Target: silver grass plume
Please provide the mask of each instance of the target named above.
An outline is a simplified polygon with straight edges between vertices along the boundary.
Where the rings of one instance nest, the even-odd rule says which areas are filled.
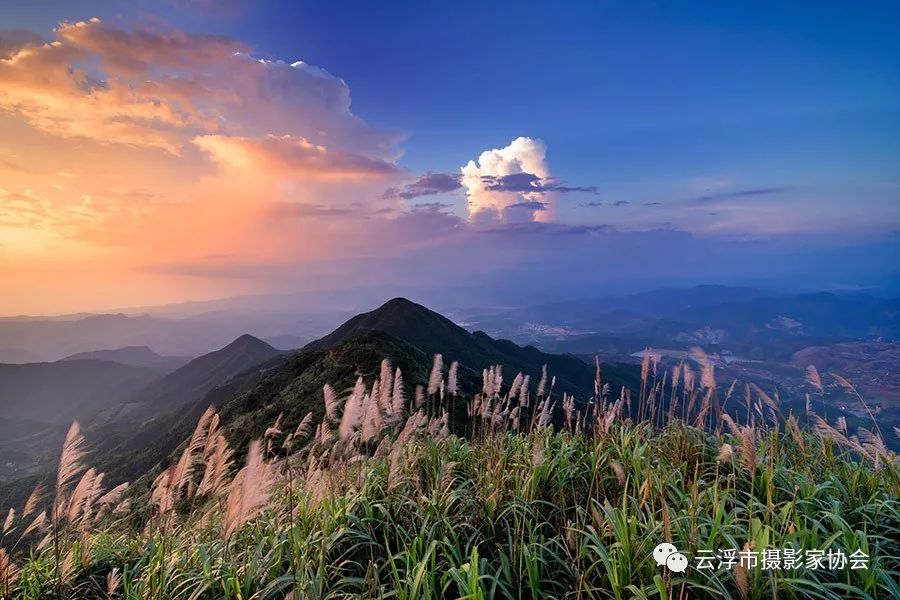
[[[362,405],[364,393],[364,383],[361,375],[357,381],[353,391],[346,401],[344,407],[339,427],[339,439],[344,440],[349,439],[359,423],[362,413]]]
[[[458,393],[458,361],[453,361],[450,366],[448,374],[447,385],[447,392],[455,397]]]
[[[383,426],[383,422],[380,410],[380,404],[378,400],[371,397],[367,396],[363,404],[363,417],[361,435],[362,442],[366,443],[376,438],[381,433]],[[377,393],[377,389],[373,388],[373,392]]]
[[[502,365],[495,365],[493,372],[493,376],[492,389],[494,394],[498,396],[501,392],[503,379]]]
[[[536,394],[537,397],[543,397],[547,383],[547,366],[545,363],[542,367],[542,374],[537,387]]]
[[[56,482],[57,494],[68,483],[77,476],[83,467],[81,462],[86,454],[84,447],[84,439],[80,432],[80,425],[76,420],[70,427],[66,436],[60,458],[57,475],[57,484]]]
[[[748,426],[741,429],[740,438],[740,453],[741,459],[745,467],[753,474],[756,472],[758,463],[756,439],[754,429]]]
[[[613,460],[610,464],[615,474],[617,481],[620,486],[624,486],[626,482],[626,475],[623,467],[619,461]]]
[[[227,539],[244,524],[257,516],[267,504],[274,481],[274,474],[269,464],[265,461],[260,440],[254,440],[249,445],[246,464],[237,474],[231,484],[226,504],[226,511],[224,523],[224,534]]]
[[[434,395],[438,390],[442,381],[443,359],[442,355],[439,353],[434,355],[432,369],[429,378],[427,391],[428,395]]]
[[[378,395],[380,409],[383,414],[388,415],[392,414],[392,386],[393,382],[392,369],[389,359],[385,358],[381,363],[380,371],[378,380],[380,385]]]
[[[232,465],[232,459],[233,453],[224,436],[221,432],[215,431],[210,437],[204,453],[204,472],[197,493],[216,495],[223,491],[227,485],[226,477]]]
[[[842,434],[846,435],[848,432],[847,424],[845,416],[842,415],[837,418],[836,422],[837,430],[841,432]]]
[[[821,378],[818,371],[814,365],[808,365],[806,369],[806,381],[813,387],[821,394],[824,394],[824,389]]]
[[[414,404],[416,409],[420,408],[424,405],[425,397],[425,393],[424,389],[422,385],[417,385],[415,389],[415,395]]]
[[[714,372],[714,365],[702,348],[698,347],[693,347],[690,351],[701,367],[701,387],[708,389],[716,389],[716,384]]]
[[[0,548],[0,597],[7,598],[13,597],[20,575],[20,570],[7,553],[5,549]]]
[[[160,473],[154,481],[152,487],[150,499],[152,503],[156,505],[160,515],[164,517],[174,508],[172,501],[173,496],[172,489],[175,483],[176,465],[173,465]]]
[[[106,580],[106,590],[107,598],[111,599],[116,595],[122,582],[122,576],[117,566],[108,572]]]
[[[392,394],[391,407],[391,415],[396,419],[401,418],[405,403],[402,373],[399,367],[395,370]]]
[[[337,412],[338,408],[338,403],[336,395],[332,387],[327,383],[323,386],[324,406],[325,404],[326,417],[333,422],[338,422]]]
[[[43,482],[38,483],[27,499],[20,517],[25,518],[33,513],[39,504],[43,500],[45,493],[45,486]]]
[[[89,468],[83,475],[79,482],[76,485],[69,500],[67,515],[69,522],[75,524],[78,520],[78,518],[84,509],[97,474],[95,468]]]
[[[718,463],[719,462],[730,462],[732,458],[733,452],[733,447],[727,443],[723,443],[720,448],[716,459]]]
[[[516,398],[520,390],[522,383],[523,379],[523,375],[520,371],[513,380],[511,384],[510,389],[508,393],[508,397],[512,399]]]
[[[37,531],[42,532],[47,531],[48,526],[47,515],[47,511],[45,510],[38,514],[35,518],[24,530],[20,536],[25,537],[30,533]]]

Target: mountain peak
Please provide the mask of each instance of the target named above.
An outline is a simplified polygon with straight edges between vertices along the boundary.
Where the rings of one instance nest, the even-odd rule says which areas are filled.
[[[330,334],[307,345],[303,350],[321,350],[333,347],[363,333],[377,331],[387,333],[427,352],[434,342],[464,338],[470,335],[466,331],[445,317],[423,306],[401,297],[397,297],[390,300],[370,312],[362,313],[350,319]]]
[[[170,409],[197,399],[213,388],[224,383],[236,375],[254,368],[266,362],[282,355],[280,351],[252,335],[244,334],[223,348],[196,358],[152,384],[136,397],[135,402],[143,403],[158,413],[160,409]]]
[[[222,350],[242,348],[250,348],[263,351],[268,351],[277,352],[277,350],[262,340],[250,334],[243,334],[221,349]]]
[[[428,311],[429,309],[421,305],[415,303],[404,297],[396,297],[387,301],[375,310],[390,310],[401,309],[405,310],[416,309],[420,309]]]
[[[558,379],[558,389],[572,393],[585,393],[589,395],[593,385],[593,372],[583,361],[572,356],[558,356],[546,354],[532,347],[521,347],[508,340],[496,340],[483,332],[471,333],[442,315],[405,298],[397,297],[386,302],[375,310],[355,316],[328,335],[305,346],[302,351],[321,351],[334,349],[355,338],[373,332],[385,333],[418,349],[428,356],[441,352],[445,361],[455,361],[477,372],[493,364],[503,364],[508,370],[525,372],[539,378],[544,363]]]

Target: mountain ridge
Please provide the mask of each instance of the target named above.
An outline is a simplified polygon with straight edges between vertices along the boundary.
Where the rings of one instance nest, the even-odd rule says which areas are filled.
[[[104,360],[129,365],[153,368],[163,371],[172,371],[184,365],[192,359],[191,357],[163,356],[153,351],[149,346],[141,345],[137,346],[125,346],[116,348],[102,349],[76,353],[65,357],[59,360],[66,361],[93,359]]]
[[[214,388],[226,382],[237,375],[283,354],[268,344],[248,334],[244,334],[220,349],[198,357],[147,386],[136,394],[114,412],[104,415],[109,419],[155,417],[178,408],[200,398]]]

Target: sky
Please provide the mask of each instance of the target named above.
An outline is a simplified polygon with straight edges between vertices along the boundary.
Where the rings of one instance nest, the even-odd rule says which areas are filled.
[[[467,288],[505,291],[508,296],[551,295],[587,297],[615,288],[697,283],[754,283],[784,287],[883,291],[900,280],[900,8],[896,3],[504,2],[352,2],[168,0],[130,2],[40,0],[0,4],[0,314],[53,314],[243,295],[337,289]]]

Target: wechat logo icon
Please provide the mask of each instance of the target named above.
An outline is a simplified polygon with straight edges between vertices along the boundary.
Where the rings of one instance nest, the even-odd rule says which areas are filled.
[[[653,556],[658,566],[665,566],[671,571],[675,573],[681,573],[687,570],[688,560],[684,554],[680,553],[674,545],[669,543],[660,543],[653,551]]]

